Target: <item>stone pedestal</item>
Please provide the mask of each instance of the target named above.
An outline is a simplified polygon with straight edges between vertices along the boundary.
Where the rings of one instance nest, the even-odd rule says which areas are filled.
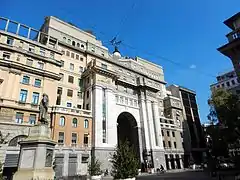
[[[52,140],[51,139],[51,135],[50,128],[46,125],[37,125],[35,126],[30,128],[29,135],[25,140],[20,142],[21,147],[19,160],[18,165],[18,170],[14,175],[13,180],[36,180],[34,179],[43,180],[53,180],[54,178],[55,173],[52,167],[53,157],[55,144],[57,144]]]

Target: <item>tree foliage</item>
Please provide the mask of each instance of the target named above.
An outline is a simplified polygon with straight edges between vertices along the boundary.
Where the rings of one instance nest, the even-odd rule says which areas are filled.
[[[111,159],[112,165],[112,175],[114,178],[115,179],[123,179],[136,177],[138,173],[139,163],[138,159],[134,150],[133,147],[130,146],[128,141],[124,141],[126,142],[120,142],[119,146],[117,147],[116,151],[112,156],[112,161]]]
[[[102,171],[101,170],[101,163],[98,161],[100,160],[98,160],[93,156],[91,159],[91,163],[89,164],[88,169],[89,175],[93,176],[100,175],[101,175]]]

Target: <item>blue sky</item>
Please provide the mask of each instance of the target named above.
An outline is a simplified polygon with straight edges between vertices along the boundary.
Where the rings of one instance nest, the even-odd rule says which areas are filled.
[[[166,81],[170,84],[178,84],[197,91],[197,99],[199,106],[201,121],[205,122],[209,109],[207,104],[207,100],[210,94],[209,87],[211,83],[215,82],[215,78],[206,74],[216,75],[220,72],[228,71],[232,69],[232,65],[229,59],[220,54],[216,49],[228,41],[224,36],[230,31],[223,23],[223,21],[239,11],[240,4],[240,0],[200,0],[196,1],[188,0],[119,0],[84,0],[48,0],[34,1],[26,0],[22,1],[16,0],[1,0],[1,10],[0,15],[20,22],[33,27],[39,28],[43,22],[45,16],[54,15],[66,21],[71,22],[83,29],[92,29],[99,40],[102,40],[106,46],[112,49],[108,43],[114,36],[118,34],[118,39],[123,41],[123,45],[120,46],[120,50],[123,55],[132,56],[139,56],[161,65],[164,69]],[[181,66],[167,61],[167,59],[181,64]]]

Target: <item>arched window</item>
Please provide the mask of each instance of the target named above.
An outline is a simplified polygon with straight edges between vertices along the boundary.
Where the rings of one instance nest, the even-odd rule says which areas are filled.
[[[84,45],[82,43],[81,46],[82,50],[84,47]]]
[[[89,122],[86,118],[84,121],[84,128],[87,128],[85,129],[89,128]]]
[[[75,46],[75,41],[72,41],[72,46]]]
[[[65,126],[65,117],[63,116],[61,116],[59,120],[59,125],[61,126]]]
[[[68,40],[68,44],[71,44],[71,40],[69,38]]]
[[[77,119],[75,118],[73,118],[72,123],[72,127],[77,127]]]
[[[77,47],[80,48],[80,43],[77,43]]]
[[[63,37],[63,41],[66,42],[66,37]]]
[[[10,146],[15,147],[20,145],[18,143],[28,137],[25,135],[20,135],[18,136],[17,136],[10,140],[9,144],[7,145]]]

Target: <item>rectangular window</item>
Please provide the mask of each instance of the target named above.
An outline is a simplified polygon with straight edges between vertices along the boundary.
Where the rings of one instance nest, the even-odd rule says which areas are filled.
[[[64,132],[59,132],[58,141],[59,144],[64,144]]]
[[[74,83],[74,77],[72,76],[68,76],[68,82],[70,83]]]
[[[20,41],[19,46],[19,48],[23,48],[23,46],[24,42],[22,41]]]
[[[171,148],[171,143],[172,142],[168,141],[168,147]]]
[[[77,108],[80,109],[81,109],[81,105],[77,105]]]
[[[43,69],[44,65],[44,63],[40,62],[38,62],[37,67],[39,69]]]
[[[16,114],[16,123],[21,124],[23,123],[23,115],[25,114],[18,112]]]
[[[134,100],[130,99],[130,105],[133,106],[133,101]]]
[[[79,56],[80,55],[76,54],[76,59],[79,60]]]
[[[183,134],[184,133],[180,132],[180,137],[183,138]]]
[[[163,141],[163,146],[165,149],[166,146],[165,141]]]
[[[90,82],[90,78],[88,76],[87,81],[88,85]]]
[[[225,87],[225,84],[221,84],[222,87]]]
[[[37,87],[41,87],[41,80],[39,79],[35,79],[34,86]]]
[[[45,49],[41,48],[40,49],[40,55],[45,56]]]
[[[71,53],[71,58],[74,58],[74,53]]]
[[[84,134],[84,145],[87,146],[88,144],[88,134]]]
[[[68,56],[70,56],[70,52],[68,51],[66,51],[66,56],[70,57]]]
[[[29,119],[29,124],[34,124],[32,125],[36,124],[36,115],[34,114],[30,114]]]
[[[86,104],[86,110],[90,110],[89,105],[90,104]]]
[[[12,46],[13,44],[13,40],[14,42],[13,38],[7,37],[7,44]]]
[[[3,52],[3,59],[10,59],[10,56],[11,54],[7,52]]]
[[[79,66],[79,72],[82,73],[83,71],[83,67],[81,66]]]
[[[83,61],[83,57],[80,57],[80,61]]]
[[[172,137],[175,137],[175,132],[172,131]]]
[[[233,80],[231,81],[232,85],[235,85],[235,80]]]
[[[74,64],[72,63],[71,62],[69,68],[72,72],[74,69]]]
[[[63,55],[65,55],[65,51],[63,50],[61,51]]]
[[[83,80],[79,78],[78,80],[78,84],[80,88],[80,90],[83,86]]]
[[[73,90],[68,89],[67,91],[67,95],[68,97],[72,97],[73,95]]]
[[[81,100],[82,98],[82,92],[80,91],[78,91],[77,95]]]
[[[72,133],[72,144],[77,144],[77,133]]]
[[[167,131],[167,135],[169,138],[170,134],[169,131]]]
[[[33,65],[33,60],[29,59],[26,60],[26,65],[31,66]]]
[[[164,136],[164,132],[165,131],[161,130],[162,134],[162,136]]]
[[[89,98],[89,89],[87,92],[87,98]]]
[[[67,103],[67,107],[70,107],[68,108],[72,107],[72,103],[68,102]]]
[[[29,76],[23,76],[22,83],[25,84],[29,84],[30,78]]]
[[[50,58],[53,59],[54,59],[55,53],[54,52],[50,52]]]
[[[19,101],[25,103],[27,98],[27,95],[28,91],[23,89],[21,89],[20,94]]]
[[[174,148],[177,148],[177,145],[175,141],[174,144]]]
[[[101,66],[103,69],[107,69],[107,65],[102,63]]]
[[[35,46],[31,45],[29,45],[29,51],[33,53],[35,52]]]
[[[32,104],[38,104],[39,98],[39,93],[35,92],[33,92],[32,99]]]

